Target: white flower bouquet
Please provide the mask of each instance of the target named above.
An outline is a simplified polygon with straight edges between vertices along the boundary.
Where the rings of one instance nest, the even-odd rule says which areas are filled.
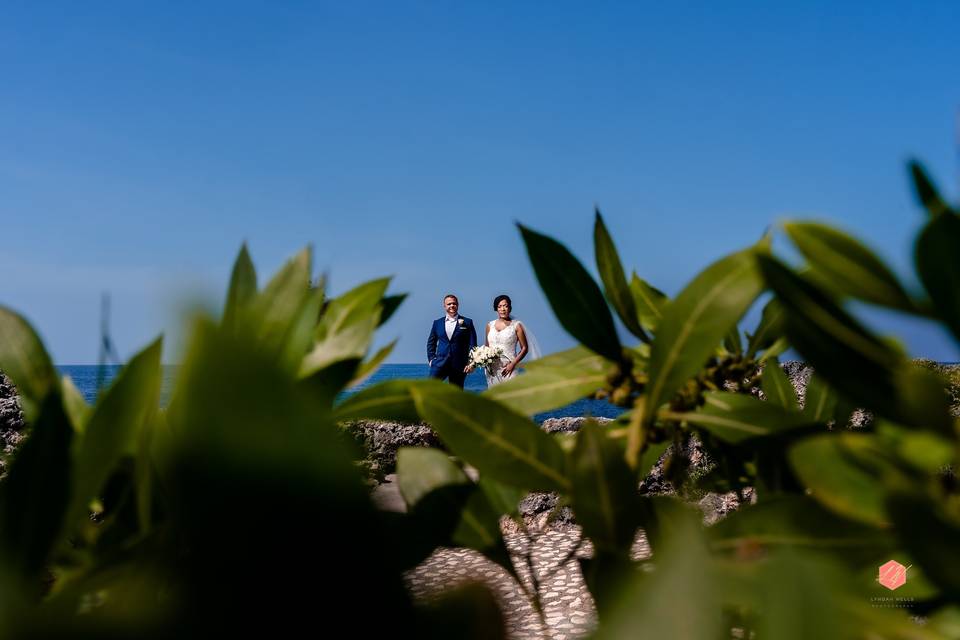
[[[504,354],[504,350],[502,346],[493,347],[482,345],[473,348],[469,353],[469,364],[476,368],[487,368],[499,362],[501,358]]]

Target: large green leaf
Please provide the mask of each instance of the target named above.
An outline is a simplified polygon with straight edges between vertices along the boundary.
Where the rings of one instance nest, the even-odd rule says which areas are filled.
[[[269,344],[283,344],[288,329],[310,292],[311,251],[307,247],[286,263],[258,295],[254,303],[255,311],[259,326],[258,336]]]
[[[810,425],[809,420],[798,412],[788,410],[772,402],[765,402],[751,396],[728,392],[706,392],[704,396],[705,404],[696,412],[660,412],[661,416],[677,420],[682,420],[708,431],[722,440],[734,443],[750,439],[763,437]]]
[[[24,318],[10,309],[0,306],[0,370],[9,377],[17,388],[21,405],[28,420],[32,420],[36,414],[37,406],[50,391],[57,389],[59,378],[50,358],[39,337]]]
[[[450,458],[448,454],[437,449],[422,447],[403,447],[397,453],[397,480],[400,493],[409,508],[414,508],[423,497],[440,488],[452,485],[472,485],[469,477]]]
[[[524,368],[529,372],[555,368],[564,369],[574,369],[586,372],[597,372],[606,371],[610,366],[609,361],[583,346],[579,345],[568,350],[551,354],[536,360],[523,363]]]
[[[246,244],[244,242],[234,264],[223,315],[223,326],[232,326],[236,321],[237,314],[255,299],[257,291],[257,278],[255,268],[248,252]]]
[[[666,295],[642,279],[633,271],[630,283],[630,287],[642,326],[651,331],[655,331],[662,317],[663,308],[669,301]]]
[[[945,213],[951,212],[951,209],[939,194],[938,190],[920,163],[914,160],[909,163],[909,167],[913,182],[916,195],[921,204],[928,212],[931,216],[935,217]]]
[[[760,265],[769,286],[773,289],[785,312],[784,323],[790,342],[831,386],[864,406],[898,417],[903,413],[898,408],[899,393],[895,381],[896,371],[906,365],[904,357],[887,344],[874,336],[825,293],[774,259],[764,256],[759,256]]]
[[[826,423],[833,419],[838,400],[837,395],[821,377],[814,372],[806,386],[803,412],[813,423]]]
[[[64,408],[75,430],[81,433],[85,428],[86,424],[92,412],[92,408],[88,404],[69,376],[64,375],[62,379],[61,386],[63,397]]]
[[[59,393],[55,392],[44,394],[31,435],[18,451],[8,474],[0,486],[0,556],[5,573],[12,570],[21,582],[17,587],[29,589],[29,594],[20,594],[29,599],[40,596],[41,575],[45,569],[47,558],[53,545],[59,536],[65,511],[69,501],[71,470],[70,447],[75,433],[64,410]],[[4,600],[8,602],[10,594],[5,594]]]
[[[947,597],[955,600],[960,597],[960,576],[956,570],[960,563],[960,547],[956,544],[960,536],[960,519],[955,512],[948,511],[944,506],[921,494],[895,492],[888,497],[887,506],[894,523],[896,532],[902,545],[921,566],[926,576],[939,586]]]
[[[889,534],[868,525],[843,518],[824,508],[810,497],[788,494],[769,498],[757,504],[742,507],[707,530],[713,549],[733,552],[758,548],[793,547],[833,554],[847,562],[861,563],[870,562],[886,553],[895,545]]]
[[[101,397],[94,409],[76,449],[74,460],[75,473],[67,526],[73,526],[87,517],[89,502],[98,495],[108,477],[113,473],[120,458],[135,453],[144,421],[158,409],[161,374],[160,360],[162,351],[162,340],[158,339],[132,359],[121,371],[110,387]]]
[[[371,386],[348,397],[334,409],[334,420],[338,422],[353,420],[391,420],[408,423],[418,423],[422,420],[413,401],[410,390],[417,387],[444,389],[443,383],[435,380],[401,380],[388,381]]]
[[[403,301],[407,298],[408,294],[398,294],[383,297],[382,302],[382,310],[380,314],[379,326],[381,326],[387,322],[395,313]]]
[[[573,484],[573,506],[578,522],[597,549],[628,556],[637,528],[640,523],[637,505],[637,484],[635,476],[625,462],[623,447],[616,441],[609,438],[606,429],[593,421],[587,421],[578,433],[576,446],[571,457],[571,473]]]
[[[702,639],[723,637],[724,625],[712,564],[700,532],[700,526],[695,517],[687,517],[664,538],[662,547],[656,550],[656,562],[653,572],[635,572],[628,586],[622,590],[609,616],[601,618],[599,631],[596,637],[601,640],[640,637],[651,638]]]
[[[375,330],[380,323],[383,295],[389,283],[389,277],[365,283],[347,292],[329,303],[315,331],[316,342],[301,364],[300,375],[307,376],[339,360],[363,357],[369,348]]]
[[[548,237],[518,224],[530,259],[540,285],[561,325],[577,340],[595,352],[611,360],[618,361],[621,356],[621,346],[609,309],[601,291],[591,276],[565,246]]]
[[[762,312],[761,320],[754,334],[748,334],[748,342],[747,357],[753,357],[758,353],[769,348],[777,342],[783,336],[783,308],[774,297],[765,305]]]
[[[598,208],[595,213],[594,240],[596,258],[598,269],[604,288],[607,297],[627,329],[641,340],[648,342],[649,338],[641,325],[631,289],[627,282],[617,250],[600,214]]]
[[[796,391],[775,357],[766,362],[762,372],[761,387],[768,401],[788,410],[799,410]]]
[[[524,489],[567,492],[571,486],[567,476],[565,455],[557,443],[529,419],[489,399],[445,387],[412,386],[410,390],[419,413],[453,452],[492,479]]]
[[[762,290],[762,282],[756,269],[755,250],[751,249],[730,255],[716,262],[698,275],[665,309],[651,352],[647,393],[643,419],[646,424],[652,421],[658,408],[686,381],[700,370],[728,332],[740,319]]]
[[[789,222],[784,225],[785,231],[819,276],[818,280],[840,294],[856,297],[869,302],[902,310],[912,311],[916,308],[897,278],[882,260],[877,257],[871,250],[854,238],[828,225],[811,222]]]
[[[360,384],[376,371],[386,358],[391,354],[399,339],[395,339],[380,349],[370,358],[362,363],[352,380],[350,381],[348,386],[354,386]]]
[[[881,480],[881,469],[868,463],[872,456],[877,465],[882,464],[870,435],[848,434],[827,434],[807,438],[792,446],[788,454],[790,462],[796,474],[808,489],[811,496],[826,507],[843,516],[872,525],[885,526],[889,521],[884,505],[885,494]]]
[[[527,373],[502,384],[491,387],[484,392],[486,396],[527,415],[531,415],[565,406],[570,403],[590,395],[605,385],[606,375],[601,371],[584,370],[577,368],[546,368]]]
[[[915,253],[915,258],[918,274],[930,297],[937,314],[952,332],[956,339],[960,340],[960,250],[960,216],[951,212],[946,212],[931,219],[917,238]]]

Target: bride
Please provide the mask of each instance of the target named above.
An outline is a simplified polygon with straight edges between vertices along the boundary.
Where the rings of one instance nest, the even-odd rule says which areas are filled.
[[[487,324],[485,344],[492,347],[502,346],[504,354],[498,362],[485,369],[485,373],[488,387],[498,384],[517,376],[517,368],[521,360],[528,356],[530,360],[540,357],[539,348],[531,331],[519,320],[511,317],[512,301],[508,295],[498,295],[493,302],[493,307],[499,317]]]

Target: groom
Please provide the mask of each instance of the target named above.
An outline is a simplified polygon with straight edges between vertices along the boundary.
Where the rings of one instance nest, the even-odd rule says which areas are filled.
[[[447,294],[442,301],[446,312],[445,317],[435,320],[427,340],[427,355],[430,368],[430,378],[449,379],[450,383],[463,388],[465,379],[469,351],[477,345],[476,333],[471,319],[458,315],[459,304],[456,295]]]

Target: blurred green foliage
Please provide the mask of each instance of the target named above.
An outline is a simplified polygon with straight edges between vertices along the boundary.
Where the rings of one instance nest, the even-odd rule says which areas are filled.
[[[916,239],[916,268],[924,291],[912,291],[860,240],[819,222],[789,221],[779,227],[804,259],[796,266],[773,254],[770,236],[707,267],[672,299],[622,266],[612,236],[597,211],[594,230],[598,283],[566,247],[539,232],[520,226],[534,271],[560,323],[582,346],[531,363],[526,374],[476,396],[430,380],[390,381],[337,401],[342,391],[368,376],[393,346],[369,353],[374,334],[404,299],[387,293],[388,279],[370,281],[332,300],[311,277],[311,252],[300,252],[262,288],[245,247],[237,258],[221,319],[198,316],[169,407],[158,407],[161,344],[158,339],[133,358],[93,407],[86,405],[68,379],[60,381],[37,334],[17,313],[0,307],[0,366],[17,385],[32,432],[0,486],[0,624],[8,637],[163,637],[183,633],[290,632],[337,624],[364,638],[398,631],[428,637],[502,637],[502,617],[488,591],[470,586],[427,606],[412,603],[401,577],[440,545],[478,549],[517,577],[504,543],[499,520],[516,516],[518,499],[530,491],[555,491],[572,507],[595,552],[579,562],[601,618],[596,637],[718,638],[731,635],[762,638],[960,638],[960,491],[953,474],[960,452],[955,407],[959,377],[929,363],[915,364],[894,343],[868,329],[847,304],[853,299],[940,323],[960,340],[960,214],[945,202],[918,164],[910,168],[927,218]],[[361,457],[335,425],[358,418],[430,423],[449,450],[400,450],[397,468],[406,514],[374,510],[355,461]],[[701,493],[754,490],[757,499],[709,528],[681,498],[640,495],[638,486],[661,455],[664,475],[678,487],[693,482]],[[586,396],[606,398],[627,411],[608,425],[588,421],[575,436],[550,436],[528,417]],[[892,558],[909,568],[902,609],[877,608],[872,600],[891,594],[877,583],[877,568]],[[801,404],[776,358],[791,346],[816,370]],[[695,436],[716,465],[691,479],[683,452]],[[647,531],[654,563],[641,571],[630,550],[639,529]],[[749,308],[765,301],[760,324],[743,337],[738,325]],[[874,420],[856,432],[846,428],[854,406],[871,411]],[[617,322],[637,343],[622,342]],[[919,626],[908,615],[928,617]]]

